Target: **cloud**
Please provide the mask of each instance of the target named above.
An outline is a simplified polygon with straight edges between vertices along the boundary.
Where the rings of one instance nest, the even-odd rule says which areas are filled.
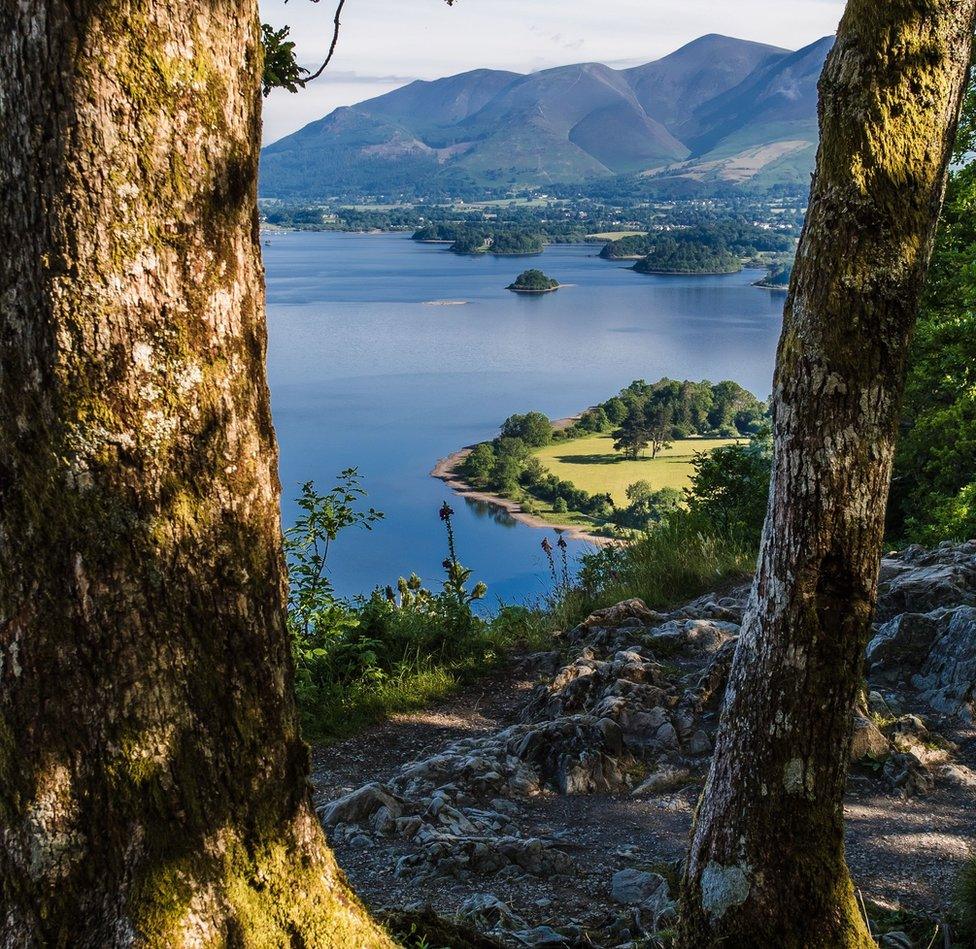
[[[386,75],[371,75],[349,70],[329,70],[329,78],[332,83],[339,84],[361,84],[365,85],[376,84],[387,85],[391,84],[404,85],[416,80],[418,76],[392,74]],[[312,70],[318,68],[318,63],[305,62],[304,66]]]

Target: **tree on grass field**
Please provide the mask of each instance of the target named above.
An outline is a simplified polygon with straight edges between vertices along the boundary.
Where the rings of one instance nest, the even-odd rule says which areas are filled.
[[[650,449],[652,459],[657,457],[660,452],[671,447],[671,435],[673,427],[671,409],[665,404],[656,404],[652,402],[645,410],[645,415]]]
[[[613,432],[614,442],[614,450],[625,453],[629,457],[636,460],[649,445],[651,436],[647,419],[642,406],[638,405],[631,405],[619,428]]]
[[[887,497],[909,345],[939,214],[976,23],[976,0],[931,0],[927,2],[850,0],[821,81],[821,141],[808,215],[788,298],[774,384],[774,455],[771,493],[758,570],[730,676],[715,754],[696,818],[683,889],[679,942],[683,947],[734,946],[874,947],[860,914],[843,852],[843,803],[854,709],[875,603]]]
[[[347,886],[326,844],[309,796],[307,750],[298,733],[285,605],[276,448],[265,376],[265,315],[256,208],[262,68],[257,0],[125,4],[110,0],[28,0],[0,6],[0,835],[0,943],[11,946],[226,945],[391,946]]]

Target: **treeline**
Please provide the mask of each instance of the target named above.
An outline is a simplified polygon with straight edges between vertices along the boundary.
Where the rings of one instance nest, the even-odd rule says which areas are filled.
[[[956,155],[957,167],[952,173],[910,359],[901,435],[896,454],[888,526],[889,535],[896,540],[927,544],[976,538],[976,159],[976,88],[971,86],[964,109]]]
[[[795,241],[795,231],[791,227],[786,232],[756,225],[739,217],[722,217],[703,223],[685,228],[625,237],[608,243],[601,252],[601,256],[610,259],[625,259],[645,256],[657,252],[663,243],[694,246],[709,249],[716,253],[727,253],[740,258],[752,258],[761,253],[784,253],[793,249]]]
[[[791,280],[793,268],[793,260],[778,262],[769,266],[766,277],[755,285],[780,289],[784,289],[788,288]]]
[[[532,456],[533,450],[550,444],[557,435],[549,419],[543,413],[531,412],[524,415],[514,415],[505,420],[498,438],[476,445],[457,470],[469,484],[515,500],[524,501],[529,498],[550,504],[557,513],[575,511],[597,519],[608,519],[613,512],[614,502],[609,494],[593,495],[547,472],[538,458]]]
[[[663,429],[668,440],[698,436],[722,438],[750,437],[764,427],[767,406],[735,381],[728,380],[717,383],[681,381],[665,378],[653,384],[640,380],[633,382],[616,396],[586,411],[575,424],[565,431],[566,437],[577,437],[584,434],[611,432],[626,427],[641,428],[651,424]]]
[[[766,430],[766,407],[756,397],[732,380],[716,384],[663,379],[651,385],[639,379],[607,401],[586,411],[575,424],[557,431],[545,415],[538,412],[510,416],[505,422],[497,439],[477,445],[459,466],[458,473],[471,485],[522,502],[536,501],[550,505],[555,513],[576,512],[598,521],[611,522],[626,527],[643,526],[660,515],[660,505],[673,506],[674,497],[633,497],[631,507],[620,511],[608,493],[591,494],[548,472],[533,452],[555,440],[565,440],[598,433],[613,433],[617,449],[635,458],[650,446],[655,452],[673,439],[701,436],[720,437],[756,437]]]

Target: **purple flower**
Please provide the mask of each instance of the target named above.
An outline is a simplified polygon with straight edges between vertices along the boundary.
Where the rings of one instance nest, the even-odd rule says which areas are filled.
[[[547,537],[543,539],[541,545],[544,552],[549,556],[552,552],[552,546]]]
[[[439,511],[440,520],[445,521],[449,520],[454,513],[453,509],[445,501]]]

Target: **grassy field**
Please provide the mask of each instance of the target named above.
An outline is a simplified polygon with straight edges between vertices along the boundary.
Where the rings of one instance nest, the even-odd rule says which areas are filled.
[[[655,490],[666,487],[683,488],[687,486],[693,471],[692,462],[696,453],[736,443],[729,439],[689,439],[674,442],[671,448],[658,454],[657,458],[644,457],[634,461],[613,450],[613,438],[608,435],[595,435],[588,437],[558,442],[534,452],[546,468],[561,479],[572,482],[576,487],[592,493],[609,492],[618,505],[627,505],[626,488],[637,481],[647,481]]]
[[[586,235],[586,239],[612,241],[631,236],[638,236],[647,233],[642,231],[622,230],[624,231],[614,231],[590,234]]]

